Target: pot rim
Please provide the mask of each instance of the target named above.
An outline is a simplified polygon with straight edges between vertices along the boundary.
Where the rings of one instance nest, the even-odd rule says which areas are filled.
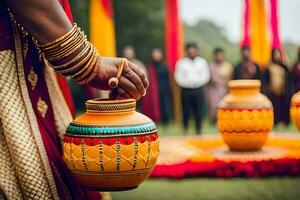
[[[102,113],[106,112],[127,111],[131,111],[135,110],[136,106],[136,100],[134,99],[127,99],[117,100],[113,100],[106,98],[94,98],[96,99],[91,99],[87,101],[86,102],[86,110],[89,112],[102,112]]]
[[[86,103],[93,104],[119,104],[133,102],[137,102],[133,99],[126,99],[114,100],[107,98],[95,98],[93,99],[87,100]]]
[[[261,82],[260,80],[244,79],[242,80],[230,80],[228,83],[228,87],[231,89],[248,89],[246,88],[250,89],[259,88],[261,87]]]

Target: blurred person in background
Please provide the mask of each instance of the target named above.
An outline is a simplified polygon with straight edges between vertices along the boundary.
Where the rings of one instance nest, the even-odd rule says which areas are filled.
[[[167,124],[172,117],[172,96],[170,82],[169,72],[167,64],[164,61],[162,50],[158,48],[154,48],[151,53],[151,61],[147,68],[148,72],[148,76],[150,85],[147,91],[147,95],[143,98],[142,105],[142,111],[148,116],[157,122],[161,122],[163,124]]]
[[[292,68],[292,74],[293,78],[294,86],[295,91],[299,91],[300,89],[300,47],[298,47],[297,55],[297,59],[295,63]]]
[[[224,54],[224,50],[223,49],[218,47],[219,48],[215,48],[214,53],[213,51],[214,61],[209,65],[210,71],[211,79],[205,87],[205,96],[207,100],[208,104],[208,114],[209,119],[212,124],[215,124],[216,120],[216,116],[218,103],[224,96],[227,92],[227,83],[232,77],[233,68],[231,64],[225,60]]]
[[[201,106],[205,100],[204,98],[203,89],[204,85],[207,84],[210,79],[210,73],[208,64],[206,60],[198,55],[198,46],[194,43],[188,43],[185,48],[187,57],[184,58],[177,61],[175,69],[175,79],[176,83],[180,86],[181,90],[181,95],[183,118],[183,126],[186,132],[188,128],[188,124],[190,117],[190,112],[192,111],[194,115],[195,119],[196,132],[199,134],[201,133],[201,126],[202,122],[201,111]]]
[[[136,57],[135,50],[133,46],[129,45],[123,48],[123,57],[127,59],[134,64],[140,68],[147,74],[147,70],[145,66],[142,61],[138,60]],[[136,109],[139,111],[143,110],[141,108],[141,101],[143,100],[140,100],[136,102]]]
[[[246,46],[242,46],[241,49],[241,54],[242,60],[239,64],[235,66],[233,75],[233,79],[261,79],[261,77],[259,65],[252,61],[250,55],[251,55],[251,51],[250,47]]]
[[[286,65],[283,64],[281,50],[278,48],[273,48],[271,54],[271,62],[268,66],[264,74],[264,77],[266,85],[266,93],[273,105],[274,109],[274,122],[276,126],[280,122],[284,122],[286,126],[290,123],[289,116],[289,111],[290,103],[292,88],[292,84],[291,75]]]
[[[137,66],[138,66],[145,72],[147,72],[147,70],[145,66],[142,61],[138,60],[136,57],[136,55],[134,47],[130,45],[123,47],[123,57],[127,59],[133,63]]]

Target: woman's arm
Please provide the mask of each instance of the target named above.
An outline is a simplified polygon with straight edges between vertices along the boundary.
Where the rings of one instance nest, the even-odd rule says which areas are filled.
[[[18,22],[25,28],[27,32],[35,38],[41,45],[49,43],[59,38],[71,30],[72,26],[58,0],[5,0],[8,6]],[[145,94],[149,83],[144,72],[132,63],[128,62],[124,69],[123,73],[119,80],[119,86],[115,91],[120,98],[133,98],[138,99]],[[98,75],[88,84],[99,89],[110,89],[107,83],[110,78],[115,76],[117,72],[117,68],[120,63],[120,58],[99,58],[101,64],[97,73]],[[62,60],[63,62],[75,57],[78,55],[81,49],[77,50],[66,60]]]
[[[8,6],[12,11],[18,21],[25,27],[29,34],[33,36],[42,44],[48,43],[58,38],[69,31],[73,27],[69,20],[60,4],[59,4],[58,0],[41,0],[43,1],[37,0],[7,0],[6,2]]]

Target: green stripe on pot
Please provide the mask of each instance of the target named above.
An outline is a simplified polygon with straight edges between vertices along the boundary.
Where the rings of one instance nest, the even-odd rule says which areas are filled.
[[[154,123],[150,123],[138,125],[126,126],[102,126],[104,127],[99,126],[95,126],[83,125],[71,123],[68,127],[66,131],[67,134],[80,135],[94,135],[103,134],[107,135],[124,134],[128,135],[129,134],[143,133],[152,132],[156,130],[156,127]]]

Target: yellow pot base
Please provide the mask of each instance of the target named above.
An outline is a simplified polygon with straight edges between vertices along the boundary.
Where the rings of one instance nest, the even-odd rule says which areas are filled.
[[[227,133],[225,132],[221,134],[225,143],[226,143],[231,151],[256,151],[260,150],[267,140],[269,132],[258,132],[242,133],[244,132],[238,133]]]
[[[148,178],[152,169],[148,168],[149,169],[137,170],[133,171],[115,172],[109,172],[105,173],[105,172],[100,173],[94,172],[96,173],[90,173],[92,172],[85,173],[81,171],[72,171],[73,176],[80,182],[82,186],[88,189],[91,189],[95,191],[122,191],[134,189],[138,187],[144,180]]]

